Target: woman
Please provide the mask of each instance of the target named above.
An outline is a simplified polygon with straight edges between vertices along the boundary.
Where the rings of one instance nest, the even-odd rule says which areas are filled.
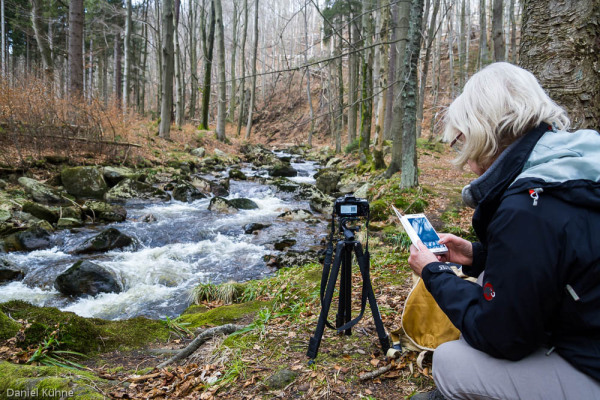
[[[565,112],[549,98],[531,73],[508,63],[495,63],[475,74],[466,84],[463,92],[448,108],[444,137],[460,152],[455,164],[461,168],[465,163],[480,177],[463,189],[463,200],[475,209],[472,223],[480,242],[472,243],[449,234],[439,236],[449,250],[446,255],[438,258],[419,243],[420,252],[413,246],[408,260],[412,269],[422,277],[427,288],[453,323],[461,332],[461,339],[440,345],[433,355],[433,374],[438,390],[412,398],[451,399],[585,399],[600,398],[600,217],[600,135],[592,129],[566,133],[569,122]],[[443,265],[445,261],[461,263],[466,274],[479,277],[480,285],[460,279]]]

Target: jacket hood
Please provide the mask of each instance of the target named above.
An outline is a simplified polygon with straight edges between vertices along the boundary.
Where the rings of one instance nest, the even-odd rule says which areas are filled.
[[[535,146],[518,177],[513,181],[506,194],[509,194],[525,190],[541,188],[545,192],[566,201],[577,205],[589,207],[600,207],[600,134],[592,130],[580,130],[575,132],[555,131],[549,131],[544,134]]]

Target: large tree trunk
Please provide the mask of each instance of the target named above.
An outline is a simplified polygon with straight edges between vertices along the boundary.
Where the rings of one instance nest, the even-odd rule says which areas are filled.
[[[388,59],[389,55],[389,44],[382,44],[379,48],[379,73],[378,88],[380,92],[377,110],[377,123],[375,129],[375,137],[376,145],[373,153],[374,159],[374,169],[383,169],[386,167],[384,159],[383,149],[384,145],[384,131],[385,117],[387,106],[388,67],[390,62]],[[382,0],[381,5],[381,11],[379,30],[379,40],[383,43],[387,42],[389,38],[388,30],[390,25],[390,0]]]
[[[487,44],[487,39],[486,6],[486,0],[480,0],[480,29],[479,52],[479,67],[480,69],[487,65],[489,60],[489,54]]]
[[[223,142],[226,140],[225,129],[226,116],[227,96],[225,61],[224,27],[223,21],[221,0],[214,0],[215,5],[217,37],[218,55],[218,63],[217,67],[219,80],[218,91],[218,105],[217,122],[216,135],[218,140]]]
[[[115,36],[114,43],[114,50],[113,55],[114,65],[113,63],[114,94],[117,105],[120,106],[121,102],[122,88],[122,50],[120,34],[117,32]]]
[[[184,63],[180,44],[179,31],[180,0],[175,0],[174,5],[174,36],[175,58],[175,79],[176,85],[175,122],[178,127],[182,126],[184,122],[185,106],[185,93],[184,86],[185,88],[184,75]]]
[[[358,43],[359,32],[355,18],[355,15],[359,13],[355,11],[349,18],[349,23],[348,27],[350,40],[350,53],[348,57],[349,71],[348,96],[348,142],[349,144],[356,140],[357,120],[357,98],[358,68],[357,64],[358,54],[356,50]]]
[[[190,32],[189,36],[190,66],[190,99],[188,115],[190,119],[194,119],[196,115],[196,108],[198,85],[198,78],[197,74],[198,72],[197,65],[198,61],[197,52],[197,31],[196,27],[197,19],[197,13],[195,0],[189,0],[189,20]]]
[[[161,119],[159,127],[159,136],[165,139],[170,139],[170,131],[172,118],[173,96],[174,60],[174,43],[173,39],[174,31],[173,17],[174,7],[173,0],[164,0],[163,6],[162,25],[163,34],[162,41],[162,79],[161,110]]]
[[[425,59],[423,63],[423,68],[420,79],[417,114],[417,123],[416,127],[417,131],[417,137],[421,137],[421,127],[423,119],[424,106],[425,90],[427,84],[427,80],[429,68],[429,64],[431,57],[433,44],[437,29],[437,15],[439,11],[440,0],[434,0],[432,15],[426,38],[427,38]],[[463,6],[465,1],[463,0]]]
[[[125,112],[129,106],[130,101],[129,97],[129,93],[131,61],[131,40],[132,18],[132,0],[127,0],[126,9],[125,29],[124,42],[124,56],[123,89],[122,101],[123,107],[123,112]]]
[[[71,0],[69,8],[69,86],[69,96],[74,99],[83,95],[83,56],[82,52],[83,40],[84,11],[83,6],[83,0]]]
[[[309,49],[308,32],[307,12],[308,2],[304,8],[304,20],[305,40],[304,61],[307,66],[306,67],[307,84],[306,88],[307,96],[307,100],[309,107],[310,126],[308,134],[308,146],[312,148],[312,138],[314,130],[315,123],[313,106],[312,102],[311,91],[310,69],[308,65],[308,54]]]
[[[373,112],[373,75],[374,51],[372,47],[373,37],[375,30],[372,12],[374,5],[372,0],[363,0],[363,10],[362,19],[363,39],[362,44],[365,48],[362,58],[362,89],[360,143],[360,159],[361,163],[370,163],[372,159],[370,152],[371,133]]]
[[[503,28],[503,0],[493,0],[492,21],[492,35],[494,54],[494,62],[505,61],[505,44]]]
[[[235,121],[235,115],[237,104],[237,97],[236,99],[237,91],[236,68],[236,63],[238,36],[237,32],[239,20],[238,9],[238,4],[237,0],[235,0],[233,6],[234,6],[232,22],[233,28],[230,60],[230,77],[231,81],[230,92],[229,106],[228,113],[228,117],[231,121]]]
[[[214,48],[215,24],[215,7],[214,0],[211,0],[210,15],[209,30],[207,42],[205,44],[206,48],[205,55],[205,70],[203,87],[202,98],[202,115],[200,129],[209,130],[209,116],[210,98],[212,74],[212,67]]]
[[[51,85],[53,81],[54,72],[53,67],[54,69],[50,46],[48,42],[44,37],[43,28],[41,21],[41,5],[40,0],[32,0],[31,2],[32,6],[31,17],[36,40],[43,62],[47,83]],[[3,20],[2,35],[2,41],[4,44],[4,22]],[[3,56],[2,65],[4,65],[4,51]]]
[[[250,103],[248,109],[248,121],[246,126],[245,139],[247,140],[250,138],[252,126],[252,119],[255,100],[256,95],[257,63],[258,42],[259,38],[258,18],[259,6],[259,0],[255,0],[255,9],[254,32],[254,42],[252,62],[252,82]]]
[[[408,36],[409,40],[406,51],[405,60],[405,89],[402,94],[404,106],[402,141],[403,154],[402,159],[401,188],[410,188],[418,185],[418,175],[416,141],[416,117],[418,84],[417,73],[421,44],[421,26],[423,18],[423,0],[413,0],[410,26]]]
[[[6,65],[6,43],[5,20],[5,0],[0,0],[0,32],[1,36],[0,41],[0,60],[1,64],[0,67],[1,71],[0,72],[0,76],[4,78],[7,70]]]
[[[397,4],[396,48],[397,60],[395,82],[394,86],[396,87],[393,105],[393,118],[390,127],[390,134],[393,140],[392,149],[392,158],[389,166],[385,173],[388,178],[400,170],[402,161],[402,125],[404,108],[401,95],[405,90],[404,86],[405,82],[405,64],[404,59],[406,55],[406,50],[408,38],[410,11],[411,13],[411,0],[400,0]]]
[[[520,52],[520,65],[529,70],[535,75],[553,100],[566,109],[572,122],[573,128],[590,128],[597,129],[600,118],[600,77],[597,69],[600,64],[600,32],[597,27],[600,16],[600,2],[591,0],[551,0],[539,1],[525,0]]]
[[[241,70],[240,95],[240,104],[236,136],[239,137],[241,133],[241,129],[246,106],[245,97],[245,76],[246,72],[245,67],[245,47],[247,38],[248,22],[248,0],[244,0],[244,30],[242,36],[242,40],[240,49],[241,51]]]

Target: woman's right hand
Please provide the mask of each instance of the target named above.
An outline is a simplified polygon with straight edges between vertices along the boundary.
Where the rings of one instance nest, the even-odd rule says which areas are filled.
[[[447,234],[441,233],[439,243],[445,245],[448,249],[448,253],[444,254],[438,256],[439,261],[456,263],[462,265],[472,265],[473,259],[472,243],[464,239],[458,237],[452,234]]]

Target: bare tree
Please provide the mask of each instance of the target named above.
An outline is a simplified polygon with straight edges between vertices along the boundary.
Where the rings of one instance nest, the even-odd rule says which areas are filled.
[[[312,138],[315,126],[314,113],[311,95],[310,69],[308,65],[308,48],[309,50],[308,32],[307,11],[308,3],[306,3],[303,12],[304,16],[305,44],[304,59],[306,66],[307,85],[306,87],[308,106],[309,104],[309,110],[310,126],[308,134],[308,146],[312,148]]]
[[[165,139],[170,139],[170,131],[172,118],[173,96],[174,60],[174,43],[173,39],[174,31],[174,5],[173,0],[164,0],[162,16],[162,79],[161,110],[161,119],[159,127],[159,136]]]
[[[131,41],[132,19],[132,0],[126,0],[126,16],[125,23],[124,46],[124,61],[123,84],[123,93],[122,98],[123,106],[123,110],[125,113],[129,105],[129,92],[130,78],[131,56]]]
[[[227,97],[226,90],[225,57],[224,30],[222,7],[221,0],[214,0],[215,7],[217,36],[218,58],[218,63],[217,67],[219,80],[218,91],[218,103],[217,124],[216,133],[217,139],[223,142],[226,141],[225,128]]]
[[[521,44],[519,56],[521,65],[534,73],[542,85],[553,99],[567,110],[575,128],[597,128],[600,120],[600,79],[597,68],[600,63],[600,34],[597,24],[600,13],[600,3],[594,0],[564,1],[557,2],[548,0],[542,1],[525,0]]]
[[[215,15],[215,5],[214,0],[210,0],[211,4],[210,8],[209,27],[208,36],[207,38],[203,28],[203,44],[205,61],[203,89],[202,94],[202,114],[200,128],[205,130],[209,129],[209,113],[212,73],[212,68],[214,48],[215,24],[216,24]]]
[[[492,19],[492,37],[494,53],[494,61],[505,61],[505,44],[503,28],[503,0],[493,0]]]
[[[486,0],[480,0],[480,20],[479,18],[480,26],[479,54],[479,69],[486,65],[489,61],[489,56],[487,40],[487,33],[486,10]]]
[[[258,24],[259,0],[255,0],[255,8],[254,31],[254,42],[252,62],[252,79],[251,94],[250,103],[248,109],[248,118],[246,127],[245,138],[247,141],[250,138],[252,126],[252,121],[253,111],[255,103],[256,93],[257,67],[257,55],[258,49],[259,31]]]
[[[245,48],[247,36],[248,20],[248,0],[244,0],[243,13],[244,11],[244,28],[242,36],[241,49],[241,68],[240,95],[241,98],[240,103],[236,136],[239,137],[241,133],[241,128],[245,110],[246,105],[245,100],[245,72]]]
[[[48,83],[52,83],[54,74],[54,69],[51,51],[49,43],[44,37],[43,27],[41,21],[41,7],[40,0],[31,0],[32,7],[31,16],[35,36],[38,48],[41,54],[47,81]],[[5,42],[4,34],[4,17],[2,16],[3,23],[2,30],[2,59],[3,57],[2,63],[3,67],[5,62],[4,57],[4,40]],[[2,0],[2,7],[3,5],[4,0]],[[2,14],[5,12],[2,10]]]

